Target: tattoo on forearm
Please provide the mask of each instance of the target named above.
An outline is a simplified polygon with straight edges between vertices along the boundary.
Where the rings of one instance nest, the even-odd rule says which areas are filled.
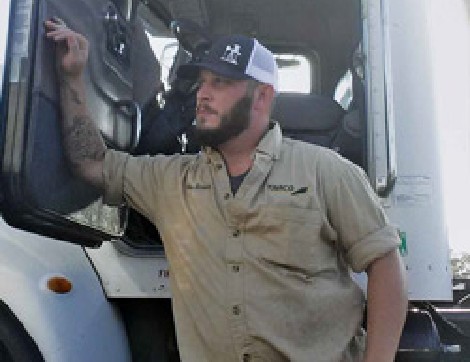
[[[80,100],[79,92],[70,85],[66,80],[62,79],[61,82],[62,88],[66,95],[67,96],[69,96],[72,102],[73,101],[76,105],[80,105],[83,103],[81,99]]]
[[[71,126],[65,128],[65,142],[71,162],[78,162],[85,159],[96,160],[102,160],[106,149],[101,136],[89,117],[85,115],[78,115],[73,118]]]

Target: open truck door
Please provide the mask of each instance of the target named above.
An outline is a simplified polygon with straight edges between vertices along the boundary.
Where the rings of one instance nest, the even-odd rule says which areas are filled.
[[[124,232],[128,210],[124,207],[109,207],[103,204],[99,192],[71,174],[62,149],[58,81],[55,70],[54,44],[44,36],[44,20],[59,16],[69,27],[85,35],[90,43],[89,61],[85,73],[88,105],[92,119],[96,122],[109,147],[131,152],[137,145],[141,127],[141,112],[149,103],[156,102],[155,98],[159,85],[159,66],[151,49],[141,23],[131,18],[132,9],[130,3],[119,7],[114,2],[103,0],[89,0],[71,1],[45,0],[34,2],[30,0],[12,1],[6,69],[2,97],[2,113],[7,121],[2,123],[1,133],[3,153],[2,160],[2,214],[8,223],[16,227],[88,246],[98,246],[101,241],[120,237]]]
[[[100,275],[87,249],[74,244],[90,247],[100,251],[99,245],[110,246],[115,243],[101,241],[128,239],[131,211],[124,207],[110,207],[103,205],[99,192],[72,175],[67,165],[62,146],[58,84],[55,68],[55,46],[46,38],[43,22],[55,16],[64,20],[69,27],[84,34],[90,41],[89,62],[84,76],[91,119],[96,121],[109,147],[135,153],[143,120],[159,111],[156,96],[160,89],[160,67],[149,44],[141,18],[131,16],[134,10],[130,1],[76,0],[8,0],[8,12],[0,13],[1,22],[8,25],[8,32],[0,33],[8,42],[0,59],[2,80],[0,91],[1,194],[0,245],[0,260],[2,284],[0,288],[0,360],[54,361],[131,361],[131,342],[139,339],[139,335],[126,328],[131,324],[126,318],[140,318],[139,311],[151,309],[128,303],[129,299],[111,300],[103,286],[107,280]],[[156,309],[160,315],[158,333],[164,338],[171,334],[172,322],[169,299],[164,299]],[[166,340],[160,343],[154,338],[152,346],[160,356],[166,356]],[[61,293],[48,283],[60,279],[70,287]],[[163,251],[157,240],[151,240],[163,260]],[[151,265],[147,274],[154,276],[157,266]],[[138,265],[140,258],[129,258]],[[131,269],[138,276],[142,269]],[[162,275],[167,279],[167,267]],[[142,343],[136,350],[143,351]]]

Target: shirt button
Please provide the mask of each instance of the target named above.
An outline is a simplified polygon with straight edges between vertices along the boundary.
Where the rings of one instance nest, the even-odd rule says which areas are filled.
[[[249,362],[251,359],[251,355],[247,353],[244,353],[242,357],[243,362]]]
[[[236,273],[240,271],[240,267],[237,265],[232,265],[232,271]]]
[[[230,194],[229,193],[225,193],[224,195],[224,199],[227,200],[230,198]]]
[[[220,164],[216,164],[215,166],[216,170],[221,170],[222,169],[222,165]]]
[[[232,236],[236,238],[240,236],[240,230],[236,229],[238,230],[234,230],[232,234]]]
[[[232,308],[232,313],[237,316],[240,315],[241,311],[241,309],[239,305],[234,305]]]

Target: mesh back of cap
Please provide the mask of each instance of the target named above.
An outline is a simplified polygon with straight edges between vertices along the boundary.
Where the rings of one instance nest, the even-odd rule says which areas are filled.
[[[245,72],[248,75],[260,82],[272,85],[277,92],[278,88],[278,69],[273,54],[267,49],[255,40],[253,50]]]

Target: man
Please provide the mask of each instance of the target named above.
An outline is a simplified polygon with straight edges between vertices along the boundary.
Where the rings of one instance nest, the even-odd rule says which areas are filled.
[[[57,43],[65,149],[72,167],[79,175],[103,190],[107,203],[118,204],[125,201],[143,214],[157,226],[162,236],[171,270],[172,299],[180,353],[183,361],[393,361],[406,312],[406,299],[403,268],[397,250],[398,240],[396,230],[390,225],[362,171],[330,150],[281,137],[279,125],[270,122],[270,113],[277,86],[277,67],[272,53],[253,39],[242,36],[221,37],[200,62],[180,69],[185,76],[198,75],[199,87],[197,94],[197,135],[205,146],[199,155],[133,157],[117,151],[107,150],[86,109],[84,85],[81,78],[87,57],[88,45],[86,39],[56,21],[47,21],[47,36]],[[349,268],[368,273],[367,347],[361,327],[364,301],[362,293],[350,277]]]

